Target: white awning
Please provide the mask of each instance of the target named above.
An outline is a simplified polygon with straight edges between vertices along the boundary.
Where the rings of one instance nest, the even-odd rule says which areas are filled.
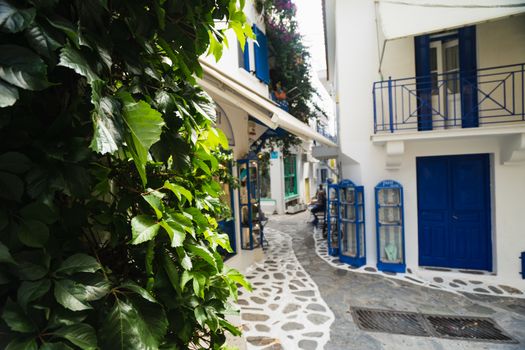
[[[525,12],[525,0],[376,0],[379,17],[384,38],[388,40],[442,31],[502,18],[523,13]]]
[[[197,79],[199,84],[207,91],[224,99],[244,110],[249,114],[260,121],[271,129],[275,129],[279,127],[305,140],[314,140],[331,147],[338,147],[335,143],[314,130],[309,126],[299,120],[280,108],[279,106],[269,99],[248,88],[241,83],[229,77],[219,70],[203,60],[200,60],[204,73],[203,79]]]

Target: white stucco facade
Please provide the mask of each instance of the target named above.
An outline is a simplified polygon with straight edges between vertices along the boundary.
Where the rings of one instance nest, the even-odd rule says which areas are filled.
[[[310,138],[332,143],[312,128],[280,109],[278,105],[270,100],[270,88],[257,71],[255,47],[256,43],[250,38],[245,48],[248,52],[249,62],[249,70],[244,63],[246,57],[240,49],[234,30],[229,30],[226,34],[228,45],[224,47],[222,56],[217,63],[212,55],[200,57],[205,74],[198,79],[205,91],[211,96],[217,107],[217,127],[223,131],[228,138],[234,161],[232,172],[235,177],[238,173],[238,165],[235,161],[246,158],[266,131],[277,130],[281,133],[285,130],[290,133],[300,136],[304,141],[302,146],[292,150],[296,160],[296,181],[297,195],[290,199],[285,196],[283,156],[281,151],[277,150],[277,158],[271,160],[270,169],[271,197],[262,203],[262,210],[268,215],[275,213],[284,214],[292,204],[296,210],[305,209],[311,193],[315,193],[316,176],[315,161],[309,156],[311,145]],[[232,195],[233,202],[232,207],[235,224],[236,254],[228,259],[228,264],[243,271],[254,262],[259,260],[264,256],[261,247],[250,250],[241,248],[241,232],[239,190],[234,189]],[[260,32],[265,33],[264,23],[261,16],[257,14],[253,2],[247,2],[244,9],[249,24],[257,27]],[[228,228],[232,228],[231,221]]]
[[[490,194],[492,249],[492,270],[488,277],[525,287],[525,282],[520,275],[521,269],[520,253],[525,251],[525,164],[523,160],[525,121],[520,121],[514,116],[508,124],[481,125],[477,128],[463,129],[436,128],[431,131],[374,132],[374,102],[372,92],[373,83],[379,80],[408,78],[416,75],[414,36],[389,41],[383,46],[380,26],[376,19],[377,11],[373,0],[325,0],[325,12],[328,48],[329,83],[335,85],[339,125],[339,135],[342,166],[342,177],[365,187],[366,246],[367,264],[375,265],[377,261],[375,200],[374,188],[380,181],[390,179],[402,184],[404,191],[404,215],[406,266],[412,269],[419,269],[418,195],[416,157],[479,154],[490,154]],[[497,66],[521,64],[525,62],[525,16],[524,14],[476,25],[477,69]],[[520,95],[522,90],[515,87],[518,96],[516,102],[521,103]],[[496,99],[501,97],[502,91],[495,91]]]

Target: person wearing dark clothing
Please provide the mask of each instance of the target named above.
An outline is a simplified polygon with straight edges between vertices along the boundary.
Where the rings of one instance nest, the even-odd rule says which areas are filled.
[[[317,226],[319,220],[316,214],[320,212],[324,213],[326,209],[326,194],[323,188],[323,185],[319,185],[319,188],[316,194],[316,204],[312,207],[311,211],[312,215],[313,213],[314,219],[311,223],[315,226]]]

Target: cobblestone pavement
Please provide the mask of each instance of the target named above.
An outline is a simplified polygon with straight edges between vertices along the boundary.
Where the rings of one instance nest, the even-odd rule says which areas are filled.
[[[250,349],[278,350],[315,349],[340,350],[405,349],[412,350],[452,350],[459,349],[472,350],[477,349],[511,350],[525,349],[525,300],[508,297],[500,297],[467,293],[453,293],[440,289],[430,288],[379,274],[367,274],[339,268],[320,258],[316,253],[312,227],[306,223],[308,215],[304,213],[291,216],[272,216],[267,226],[269,248],[265,263],[253,268],[248,275],[253,284],[258,283],[256,293],[241,295],[241,315],[248,330],[245,334]],[[517,340],[520,344],[501,344],[367,332],[359,329],[355,323],[350,312],[351,307],[357,307],[438,314],[489,317],[496,321],[500,327]],[[259,308],[258,313],[268,316],[262,321],[250,321],[249,313],[254,314],[254,307]],[[267,292],[264,307],[256,306],[258,293]],[[275,273],[282,273],[286,278],[281,282],[289,287],[280,289],[281,284],[276,284],[281,276]],[[306,296],[295,293],[301,291],[313,291]],[[306,287],[296,285],[293,280],[302,281]],[[253,328],[258,323],[266,327]],[[288,316],[284,311],[293,309]],[[310,311],[308,305],[316,305]],[[259,330],[265,330],[263,336]],[[292,302],[294,306],[287,307]]]
[[[379,274],[390,278],[399,279],[433,289],[443,289],[453,293],[460,293],[464,292],[484,295],[505,296],[509,296],[515,298],[525,298],[525,291],[505,284],[496,284],[492,282],[490,277],[488,279],[479,277],[490,276],[488,273],[484,273],[480,271],[470,270],[457,270],[438,268],[425,268],[415,272],[408,268],[406,273],[385,272],[379,271],[374,267],[365,265],[357,268],[341,262],[337,256],[329,256],[327,245],[327,240],[323,238],[321,229],[313,229],[313,235],[315,242],[315,250],[318,256],[330,265],[336,268],[355,272]],[[457,272],[464,272],[458,276]]]
[[[266,251],[263,263],[254,265],[246,275],[253,288],[252,294],[241,290],[238,303],[241,307],[241,317],[248,349],[323,349],[329,338],[329,332],[330,326],[334,319],[334,315],[320,296],[318,288],[299,263],[293,253],[292,242],[292,237],[285,232],[267,228],[265,232],[266,237],[270,244]]]

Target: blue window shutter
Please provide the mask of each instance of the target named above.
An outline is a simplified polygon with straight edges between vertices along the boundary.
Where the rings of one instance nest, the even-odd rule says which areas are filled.
[[[479,127],[479,117],[477,85],[476,38],[476,30],[475,25],[458,29],[459,49],[460,77],[461,107],[462,115],[462,128]]]
[[[250,43],[247,39],[245,42],[245,44],[243,54],[244,59],[243,60],[244,64],[243,68],[247,71],[249,72],[250,70],[250,57],[249,53]]]
[[[267,84],[269,84],[270,80],[269,73],[268,52],[267,39],[265,34],[258,28],[254,24],[253,29],[256,36],[257,44],[256,42],[254,46],[255,66],[255,74],[258,79]]]
[[[418,130],[432,130],[432,83],[430,73],[430,39],[428,35],[424,35],[415,37],[415,51],[416,73],[417,106],[418,118]]]

